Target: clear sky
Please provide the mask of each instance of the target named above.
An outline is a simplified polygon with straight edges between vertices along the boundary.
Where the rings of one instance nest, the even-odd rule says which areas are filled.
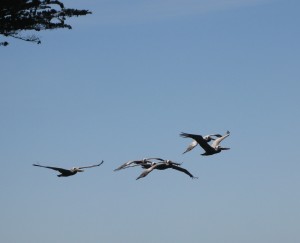
[[[65,6],[92,10],[92,15],[69,20],[74,29],[38,33],[42,40],[41,45],[11,40],[9,47],[0,47],[0,137],[0,183],[1,199],[0,240],[6,243],[94,243],[98,242],[163,243],[221,243],[300,243],[300,176],[300,165],[298,144],[300,117],[300,68],[299,0],[197,0],[161,0],[143,1],[113,0],[75,1],[67,0]],[[134,180],[141,172],[140,167],[117,172],[112,170],[126,161],[154,156],[183,162],[183,166],[200,179],[194,180],[174,170],[155,171],[139,181]],[[211,133],[225,133],[228,129],[232,134],[221,144],[232,149],[209,157],[201,157],[202,150],[199,146],[189,153],[181,155],[191,140],[179,137],[180,131],[205,135]],[[93,164],[103,160],[103,165],[68,178],[58,178],[55,171],[34,167],[33,163],[68,168]]]

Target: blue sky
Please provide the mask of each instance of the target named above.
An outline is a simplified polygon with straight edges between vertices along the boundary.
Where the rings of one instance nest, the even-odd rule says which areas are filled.
[[[69,21],[74,29],[40,33],[42,44],[38,45],[12,40],[9,46],[1,48],[0,111],[1,202],[0,234],[2,242],[11,243],[20,242],[67,243],[122,242],[169,243],[179,242],[234,243],[299,242],[300,192],[298,138],[300,134],[299,62],[300,58],[299,2],[291,0],[197,1],[80,1],[65,1],[65,6],[89,9],[94,14]],[[135,181],[141,170],[137,168],[113,173],[114,168],[129,160],[142,158],[156,156],[180,162],[199,180],[192,180],[184,174],[169,170],[152,172],[147,178]],[[182,156],[190,140],[178,137],[181,131],[201,134],[222,133],[231,130],[231,134],[222,144],[232,149],[210,157],[202,157],[200,147]],[[32,167],[33,162],[67,168],[92,164],[105,160],[102,166],[68,178],[57,178],[55,171]]]

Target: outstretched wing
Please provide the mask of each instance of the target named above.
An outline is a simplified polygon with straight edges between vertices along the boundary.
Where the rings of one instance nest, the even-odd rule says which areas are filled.
[[[63,174],[64,173],[69,173],[70,171],[70,170],[62,168],[56,167],[47,166],[43,166],[38,164],[33,164],[33,166],[36,166],[50,169],[58,171]]]
[[[139,165],[139,163],[143,162],[140,160],[132,160],[130,161],[129,161],[125,163],[118,167],[119,168],[114,169],[114,171],[116,171],[127,168],[132,167]],[[131,165],[134,164],[136,165]]]
[[[219,138],[223,136],[220,134],[209,134],[208,136],[212,137],[213,136],[218,137]]]
[[[160,158],[146,158],[145,160],[150,161],[148,160],[153,160],[166,161],[164,159]]]
[[[159,163],[154,164],[150,167],[144,170],[136,179],[137,180],[141,178],[145,177],[151,172],[155,169],[163,165],[165,165],[165,163],[163,162]]]
[[[117,171],[123,169],[134,167],[140,165],[144,168],[146,167],[144,167],[145,165],[148,169],[151,166],[152,166],[151,160],[165,161],[163,160],[165,159],[157,158],[145,158],[141,160],[132,160],[125,163],[118,167],[119,168],[114,169],[114,171]],[[150,166],[148,166],[149,164]]]
[[[91,165],[90,166],[78,167],[78,169],[82,169],[96,167],[101,165],[105,162],[102,160],[99,164]]]
[[[194,179],[198,179],[198,177],[194,177],[189,171],[181,167],[175,165],[171,165],[171,168],[182,172],[188,175],[192,178]]]
[[[220,142],[230,135],[230,132],[228,131],[227,130],[226,134],[217,139],[213,142],[211,146],[214,148],[216,148],[220,143]]]
[[[213,149],[201,135],[190,134],[186,133],[181,133],[180,136],[186,138],[191,138],[195,140],[206,152],[208,152],[215,151]]]
[[[195,148],[198,144],[197,141],[193,140],[192,143],[191,142],[187,148],[183,153],[184,154],[190,151]]]

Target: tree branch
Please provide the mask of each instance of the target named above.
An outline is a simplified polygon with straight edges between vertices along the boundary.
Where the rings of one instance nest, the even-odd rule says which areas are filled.
[[[83,16],[84,15],[91,14],[91,12],[87,10],[69,9],[64,7],[64,5],[61,1],[55,0],[1,0],[0,5],[0,34],[7,37],[11,37],[19,39],[25,41],[33,42],[39,44],[41,43],[40,39],[33,35],[30,37],[25,37],[19,34],[22,31],[35,30],[33,31],[50,30],[63,28],[72,29],[71,25],[65,23],[67,18]],[[0,44],[3,45],[4,42]]]

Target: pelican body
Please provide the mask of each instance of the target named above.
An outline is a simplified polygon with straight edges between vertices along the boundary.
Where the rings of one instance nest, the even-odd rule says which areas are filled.
[[[203,138],[207,143],[213,140],[215,140],[214,136],[215,137],[218,137],[219,138],[223,136],[219,134],[208,134],[210,135],[203,136]],[[189,145],[185,151],[182,153],[184,154],[190,151],[195,148],[198,144],[199,143],[195,140],[193,140]]]
[[[200,155],[207,156],[212,155],[218,153],[219,153],[223,150],[228,150],[231,148],[225,148],[220,146],[220,142],[230,135],[230,132],[228,131],[227,130],[226,134],[214,140],[214,141],[211,146],[206,139],[200,135],[185,133],[181,133],[180,136],[186,138],[190,138],[194,139],[197,144],[193,147],[195,147],[198,143],[205,151],[206,152]]]
[[[98,164],[89,166],[79,167],[74,167],[70,169],[66,169],[57,167],[45,166],[37,164],[33,164],[33,166],[41,167],[50,169],[55,170],[59,172],[60,172],[60,174],[56,176],[61,177],[66,177],[71,176],[77,174],[77,172],[84,172],[84,170],[82,169],[96,167],[102,165],[104,161],[102,159],[102,162]]]

